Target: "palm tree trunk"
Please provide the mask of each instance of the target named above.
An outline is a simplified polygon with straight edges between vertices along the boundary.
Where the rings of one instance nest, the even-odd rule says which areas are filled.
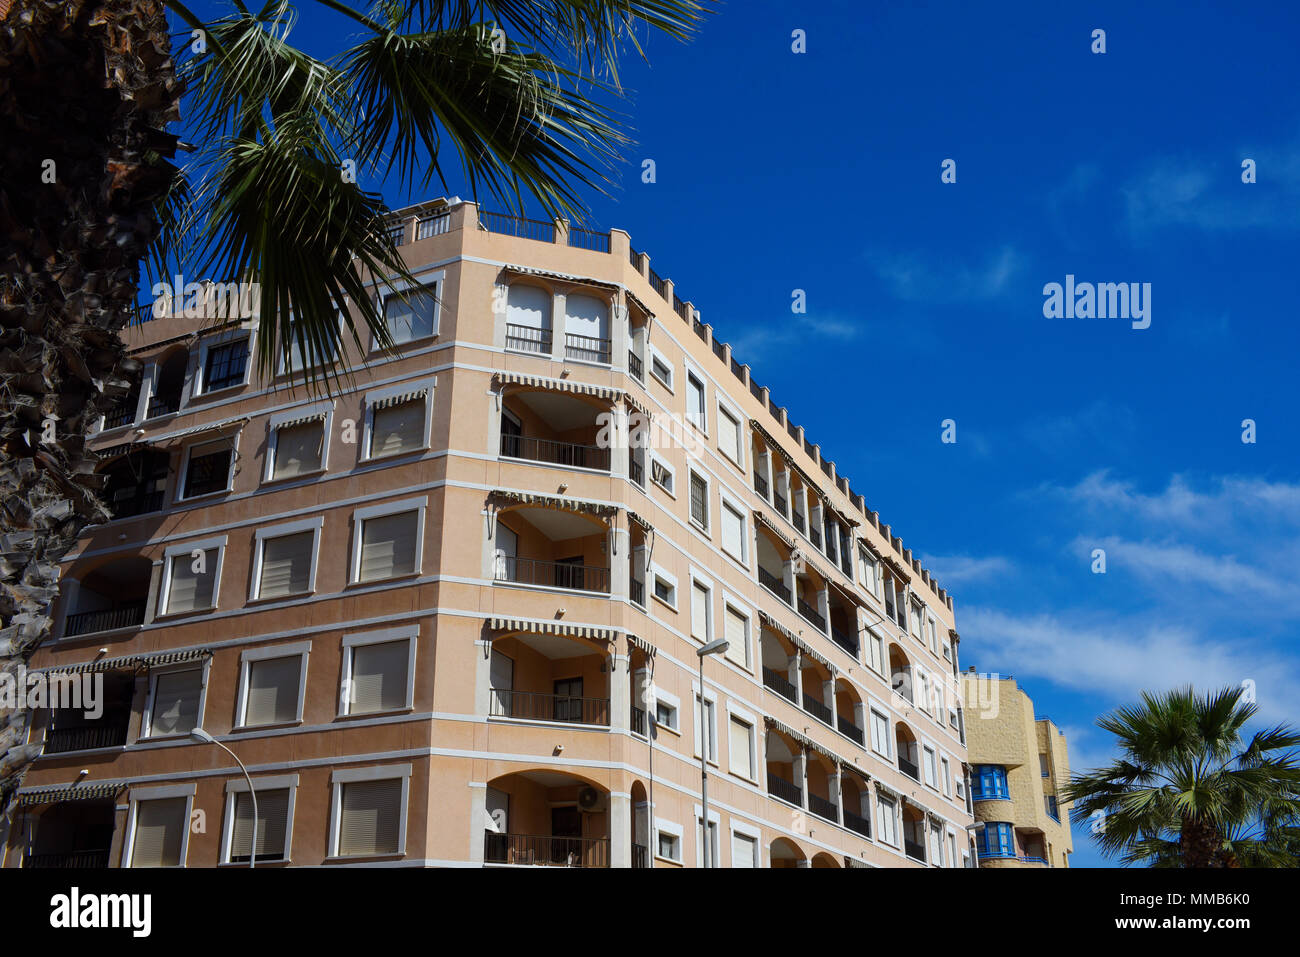
[[[141,262],[158,230],[156,205],[174,177],[175,138],[163,131],[178,115],[181,90],[171,58],[167,21],[159,0],[16,0],[0,22],[0,164],[6,172],[0,195],[0,397],[0,688],[25,688],[25,667],[36,647],[49,636],[60,563],[87,524],[103,518],[93,460],[85,452],[86,435],[96,419],[139,376],[139,364],[125,357],[119,334],[134,310]],[[0,710],[0,841],[6,839],[15,790],[42,746],[25,744],[31,717],[22,709]]]
[[[1179,840],[1183,866],[1187,868],[1208,868],[1225,866],[1221,853],[1222,839],[1218,828],[1193,816],[1183,815]]]

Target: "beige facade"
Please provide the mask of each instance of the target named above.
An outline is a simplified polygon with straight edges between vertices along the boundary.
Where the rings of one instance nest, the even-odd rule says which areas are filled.
[[[116,519],[88,530],[66,563],[54,638],[31,667],[103,679],[108,706],[95,722],[72,710],[36,712],[30,736],[46,749],[23,783],[21,812],[5,846],[5,866],[248,866],[383,864],[399,866],[698,866],[702,860],[700,750],[707,750],[713,863],[722,866],[964,866],[970,858],[966,755],[952,600],[778,404],[621,231],[599,234],[490,214],[454,199],[400,212],[402,249],[424,289],[384,303],[399,346],[387,352],[347,345],[352,373],[329,399],[291,388],[292,374],[259,382],[248,357],[250,325],[164,317],[133,326],[127,344],[146,366],[144,386],[96,435]],[[221,748],[189,739],[199,724],[247,765],[259,801],[256,826],[244,776]],[[702,722],[697,648],[725,636],[732,646],[705,659]]]
[[[967,732],[975,820],[986,824],[977,844],[980,866],[991,868],[1041,867],[1068,867],[1073,848],[1068,805],[1058,799],[1070,777],[1066,737],[1050,718],[1036,718],[1033,702],[1011,677],[975,674],[972,670],[962,676],[967,720]]]

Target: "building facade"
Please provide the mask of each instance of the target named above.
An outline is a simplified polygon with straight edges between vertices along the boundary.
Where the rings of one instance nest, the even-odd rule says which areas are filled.
[[[972,669],[963,675],[974,819],[985,824],[975,839],[981,868],[1068,867],[1073,848],[1069,814],[1070,804],[1059,800],[1070,776],[1066,737],[1049,717],[1035,718],[1033,702],[1010,676],[978,675]]]
[[[455,199],[398,211],[392,228],[420,288],[383,293],[394,348],[347,345],[350,372],[327,398],[291,386],[303,362],[323,363],[293,346],[276,357],[273,381],[256,376],[252,322],[145,317],[127,332],[128,347],[146,366],[143,384],[95,436],[114,520],[89,529],[65,564],[54,637],[31,663],[44,676],[102,681],[103,711],[36,710],[29,736],[45,750],[25,780],[4,866],[349,865],[698,867],[706,834],[715,866],[970,866],[971,809],[953,601],[812,441],[620,230],[598,233],[488,213]],[[254,780],[257,816],[242,773],[222,748],[191,739],[199,726],[240,757]],[[710,771],[707,823],[701,819],[700,752]],[[702,660],[696,650],[723,637],[728,649]]]

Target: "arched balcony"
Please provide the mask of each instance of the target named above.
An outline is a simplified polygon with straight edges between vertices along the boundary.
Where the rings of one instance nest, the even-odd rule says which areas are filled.
[[[100,869],[108,867],[115,826],[115,802],[110,798],[103,800],[81,800],[56,803],[45,807],[33,817],[30,842],[22,864],[23,868],[42,868]]]
[[[560,634],[516,633],[495,638],[491,650],[489,712],[492,718],[606,727],[610,726],[609,651],[595,640]]]
[[[163,506],[169,473],[170,456],[165,452],[149,448],[136,448],[124,454],[113,457],[100,467],[99,473],[106,477],[102,495],[114,520],[159,511]]]
[[[574,468],[609,472],[611,465],[611,444],[607,441],[602,445],[598,440],[602,432],[602,415],[610,416],[613,404],[607,400],[555,390],[524,389],[512,391],[503,397],[499,451],[500,457]]]
[[[166,352],[157,365],[156,378],[150,399],[148,403],[146,418],[150,419],[174,413],[179,411],[184,388],[190,353],[183,347],[177,346]]]
[[[770,794],[799,807],[804,807],[802,760],[802,748],[785,734],[773,728],[769,728],[766,733],[764,750],[766,762],[767,789]]]
[[[808,857],[797,844],[788,838],[781,837],[773,840],[769,849],[769,864],[771,868],[775,869],[809,867]]]
[[[845,765],[841,780],[841,806],[845,827],[866,838],[871,838],[871,824],[870,787],[865,777],[853,772],[851,766]]]
[[[64,584],[66,605],[62,637],[69,638],[122,629],[139,627],[145,621],[152,569],[151,560],[140,556],[132,556],[110,560],[85,571],[75,570],[68,582]]]
[[[836,858],[828,853],[824,852],[820,852],[812,858],[811,865],[812,868],[839,868],[842,866]]]
[[[926,825],[924,813],[918,808],[905,801],[902,808],[902,829],[905,854],[910,858],[921,863],[926,863]]]
[[[795,705],[799,705],[799,689],[796,683],[799,679],[798,656],[796,647],[786,638],[764,624],[761,630],[760,640],[763,682],[765,686],[779,694]]]
[[[919,757],[919,751],[916,736],[904,722],[899,721],[895,723],[895,739],[898,765],[899,769],[916,781],[920,782]]]
[[[914,703],[913,678],[913,667],[908,657],[897,644],[891,644],[889,650],[889,658],[891,677],[891,685],[895,693],[899,695],[909,703]]]
[[[835,682],[835,696],[836,726],[838,730],[861,746],[865,746],[865,735],[864,728],[866,711],[864,703],[856,688],[843,677],[838,677]]]
[[[802,658],[802,666],[800,678],[802,707],[809,714],[828,726],[835,727],[835,717],[833,705],[834,674],[822,663],[805,654]]]
[[[605,788],[568,772],[549,770],[527,770],[504,775],[487,782],[483,863],[491,865],[584,867],[610,867],[610,792]]]
[[[791,549],[787,544],[779,539],[775,533],[762,522],[757,522],[757,541],[758,575],[760,583],[787,605],[793,606],[793,590],[794,580],[791,562]]]

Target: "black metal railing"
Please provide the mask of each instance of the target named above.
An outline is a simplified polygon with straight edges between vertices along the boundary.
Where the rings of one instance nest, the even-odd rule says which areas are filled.
[[[838,818],[836,805],[831,801],[809,792],[808,799],[808,806],[810,811],[820,817],[832,822],[837,822]]]
[[[858,644],[851,633],[835,627],[832,625],[831,631],[833,640],[848,653],[856,658],[858,654]]]
[[[640,253],[629,245],[629,262],[634,268],[639,269],[639,261]]]
[[[803,709],[827,725],[832,725],[832,711],[827,705],[805,694],[803,701]]]
[[[605,567],[572,564],[509,556],[498,556],[495,579],[514,583],[546,586],[572,590],[605,593],[609,592],[609,569]]]
[[[629,474],[632,481],[639,486],[644,488],[644,466],[634,458],[629,458]]]
[[[650,868],[650,859],[648,847],[634,842],[631,846],[631,866],[635,869]]]
[[[756,472],[754,475],[754,489],[759,495],[766,499],[769,493],[769,487],[767,479],[762,475]]]
[[[652,266],[649,270],[649,280],[652,287],[662,298],[666,290],[666,283],[655,271]]]
[[[609,699],[506,690],[493,688],[491,692],[491,708],[490,713],[494,716],[528,720],[539,720],[605,726],[609,726]]]
[[[768,773],[768,790],[770,794],[796,805],[802,805],[802,789],[793,783],[779,776]]]
[[[66,617],[63,632],[64,638],[143,625],[147,602],[140,601],[122,604],[112,609],[92,611],[71,614]]]
[[[814,526],[810,525],[807,535],[812,544],[820,550],[822,547],[821,531]]]
[[[898,759],[898,766],[901,771],[919,782],[920,778],[920,774],[918,765],[900,755]]]
[[[551,222],[536,221],[508,214],[479,211],[479,223],[486,231],[551,243],[555,242],[555,224]]]
[[[179,408],[180,396],[161,396],[151,398],[148,404],[146,418],[154,418],[177,412]]]
[[[759,579],[761,584],[774,594],[781,598],[785,603],[790,604],[792,597],[791,590],[785,586],[781,579],[759,566]]]
[[[580,468],[606,470],[610,469],[611,449],[518,435],[502,434],[500,438],[501,456]]]
[[[628,357],[628,365],[629,373],[635,378],[640,381],[644,381],[644,373],[642,361],[639,356],[629,350]]]
[[[764,685],[796,704],[798,698],[796,686],[784,675],[770,668],[764,666],[762,670]]]
[[[133,395],[105,413],[104,428],[106,430],[123,426],[134,422],[138,406],[138,395]]]
[[[801,534],[805,533],[806,528],[804,515],[795,511],[792,516],[792,523]]]
[[[905,852],[907,856],[920,862],[925,862],[925,857],[923,845],[914,841],[904,838]]]
[[[644,608],[645,606],[645,582],[633,578],[630,579],[629,588],[630,598],[633,603]]]
[[[773,496],[773,503],[778,512],[782,514],[783,516],[787,514],[787,500],[779,492],[775,492]]]
[[[610,234],[606,232],[602,233],[570,226],[568,231],[567,244],[572,247],[609,254],[610,250]]]
[[[164,491],[153,491],[142,494],[137,494],[130,497],[116,500],[109,503],[109,512],[115,520],[161,510],[164,498]]]
[[[611,339],[594,337],[572,333],[565,333],[566,358],[605,364],[610,362]]]
[[[643,737],[647,735],[647,712],[643,709],[632,706],[630,718],[631,730],[634,733]]]
[[[115,720],[105,719],[94,724],[64,728],[55,727],[47,733],[44,754],[53,754],[121,746],[126,745],[129,715],[124,715]]]
[[[609,867],[608,838],[554,837],[484,832],[484,862],[492,863],[543,866],[594,867]]]
[[[552,333],[550,329],[531,327],[507,322],[505,347],[510,350],[542,354],[550,354],[552,346]]]
[[[836,724],[839,731],[846,736],[850,738],[860,745],[865,746],[865,737],[863,729],[859,727],[851,721],[842,716],[837,715]]]
[[[845,827],[870,839],[871,832],[869,819],[844,809],[843,814]]]
[[[83,850],[51,853],[31,854],[24,857],[23,868],[40,869],[101,869],[109,867],[110,848]]]
[[[826,629],[826,620],[807,602],[803,599],[799,598],[797,604],[801,616],[824,632]]]

